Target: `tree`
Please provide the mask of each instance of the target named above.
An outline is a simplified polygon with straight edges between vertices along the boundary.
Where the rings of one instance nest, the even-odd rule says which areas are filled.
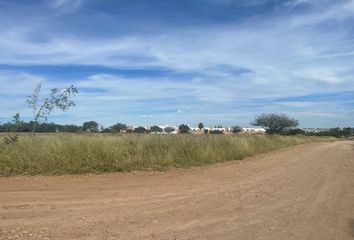
[[[155,125],[155,126],[150,127],[150,132],[155,133],[160,133],[164,130],[158,126]]]
[[[132,131],[135,133],[146,133],[147,131],[145,127],[140,126],[136,128]]]
[[[59,89],[55,88],[51,90],[50,96],[42,100],[40,97],[41,89],[41,83],[36,85],[36,86],[33,94],[27,97],[26,102],[33,113],[33,120],[32,133],[34,133],[38,124],[42,120],[47,121],[48,117],[55,109],[59,109],[65,111],[76,105],[70,98],[78,93],[78,89],[72,85],[67,88],[63,89]]]
[[[79,132],[83,130],[82,127],[74,125],[64,125],[60,127],[60,131],[65,132],[71,132],[71,133],[75,132]]]
[[[354,129],[350,128],[346,127],[348,128],[343,128],[342,130],[342,134],[344,137],[348,137],[354,134],[353,130]]]
[[[233,126],[232,128],[232,132],[235,133],[237,133],[242,132],[242,128],[239,126]]]
[[[190,129],[188,125],[182,124],[179,126],[179,133],[185,134],[190,132]]]
[[[20,132],[23,124],[25,123],[21,120],[20,115],[21,114],[17,113],[11,118],[13,118],[12,123],[13,126],[11,130],[15,132]]]
[[[90,122],[84,122],[83,125],[83,130],[87,132],[98,132],[99,130],[99,124],[97,122],[93,121],[88,121]]]
[[[122,123],[118,123],[110,127],[111,131],[111,132],[115,132],[118,133],[122,131],[127,129],[127,125]]]
[[[298,120],[289,117],[288,115],[284,114],[271,113],[269,114],[260,114],[262,115],[256,117],[252,125],[256,126],[260,126],[266,129],[267,133],[272,134],[278,134],[283,132],[284,130],[298,126]]]
[[[164,132],[169,134],[175,131],[176,130],[172,127],[168,126],[163,129]]]
[[[200,122],[198,125],[198,127],[201,131],[204,127],[204,124]]]

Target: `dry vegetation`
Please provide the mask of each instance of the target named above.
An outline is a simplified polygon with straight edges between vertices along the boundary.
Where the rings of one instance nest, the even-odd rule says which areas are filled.
[[[232,160],[239,160],[249,156],[281,148],[318,140],[320,138],[312,137],[294,136],[290,137],[286,136],[236,135],[204,135],[200,136],[190,135],[109,135],[99,134],[95,135],[77,134],[44,134],[35,136],[27,135],[21,135],[19,144],[11,145],[0,143],[0,176],[21,175],[33,175],[42,174],[46,175],[59,174],[87,173],[110,172],[118,171],[123,172],[137,170],[162,170],[174,167],[182,167],[197,166]]]

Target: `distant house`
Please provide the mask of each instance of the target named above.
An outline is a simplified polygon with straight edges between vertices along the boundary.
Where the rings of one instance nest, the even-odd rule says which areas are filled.
[[[266,133],[266,129],[262,128],[242,128],[242,131],[246,133],[255,133],[264,134]]]
[[[331,129],[327,128],[301,128],[301,130],[305,131],[307,133],[318,133],[326,131],[328,131]]]
[[[219,131],[223,132],[227,131],[227,128],[221,127],[214,127],[213,126],[212,131]]]

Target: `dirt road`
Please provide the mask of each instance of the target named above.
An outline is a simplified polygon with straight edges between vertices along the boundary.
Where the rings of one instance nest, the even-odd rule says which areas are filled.
[[[0,239],[171,239],[208,239],[212,240],[235,239],[286,239],[331,240],[354,239],[354,142],[334,142],[330,143],[313,143],[282,150],[241,161],[235,161],[203,168],[175,170],[161,173],[143,172],[123,174],[47,177],[22,177],[0,178]]]

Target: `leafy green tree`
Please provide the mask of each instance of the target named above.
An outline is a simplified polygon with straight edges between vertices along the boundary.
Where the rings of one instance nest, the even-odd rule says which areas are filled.
[[[122,123],[118,123],[110,127],[111,131],[111,132],[118,133],[127,129],[127,125]]]
[[[84,122],[83,125],[83,130],[87,132],[98,132],[99,130],[99,124],[97,122],[93,121],[88,121],[90,122]]]
[[[163,129],[164,132],[169,134],[175,131],[176,130],[172,127],[168,126]]]
[[[198,127],[201,131],[204,127],[204,124],[200,122],[198,125]]]
[[[147,131],[145,127],[140,126],[136,128],[132,131],[135,133],[146,133]]]
[[[150,127],[150,132],[155,133],[159,133],[163,132],[163,129],[158,126],[155,125],[155,126]]]
[[[184,124],[181,124],[179,127],[179,133],[186,134],[186,133],[190,133],[190,129],[188,125]]]
[[[242,131],[242,127],[238,126],[233,126],[232,128],[232,132],[235,133],[243,132]]]
[[[252,124],[252,125],[256,126],[260,126],[266,129],[267,133],[272,134],[279,134],[283,132],[285,130],[290,128],[297,127],[299,123],[298,120],[289,117],[288,115],[284,114],[271,113],[269,114],[263,114],[259,116],[257,116]]]
[[[348,128],[343,128],[342,130],[342,134],[344,137],[348,137],[354,134],[354,129],[347,127]]]
[[[47,121],[48,116],[56,109],[61,109],[59,110],[65,111],[76,105],[70,98],[78,93],[78,89],[72,85],[65,89],[59,89],[55,88],[51,90],[50,96],[43,99],[40,98],[41,88],[42,86],[40,82],[36,86],[33,94],[27,97],[26,102],[33,113],[33,120],[32,133],[34,133],[38,124],[42,120]]]

